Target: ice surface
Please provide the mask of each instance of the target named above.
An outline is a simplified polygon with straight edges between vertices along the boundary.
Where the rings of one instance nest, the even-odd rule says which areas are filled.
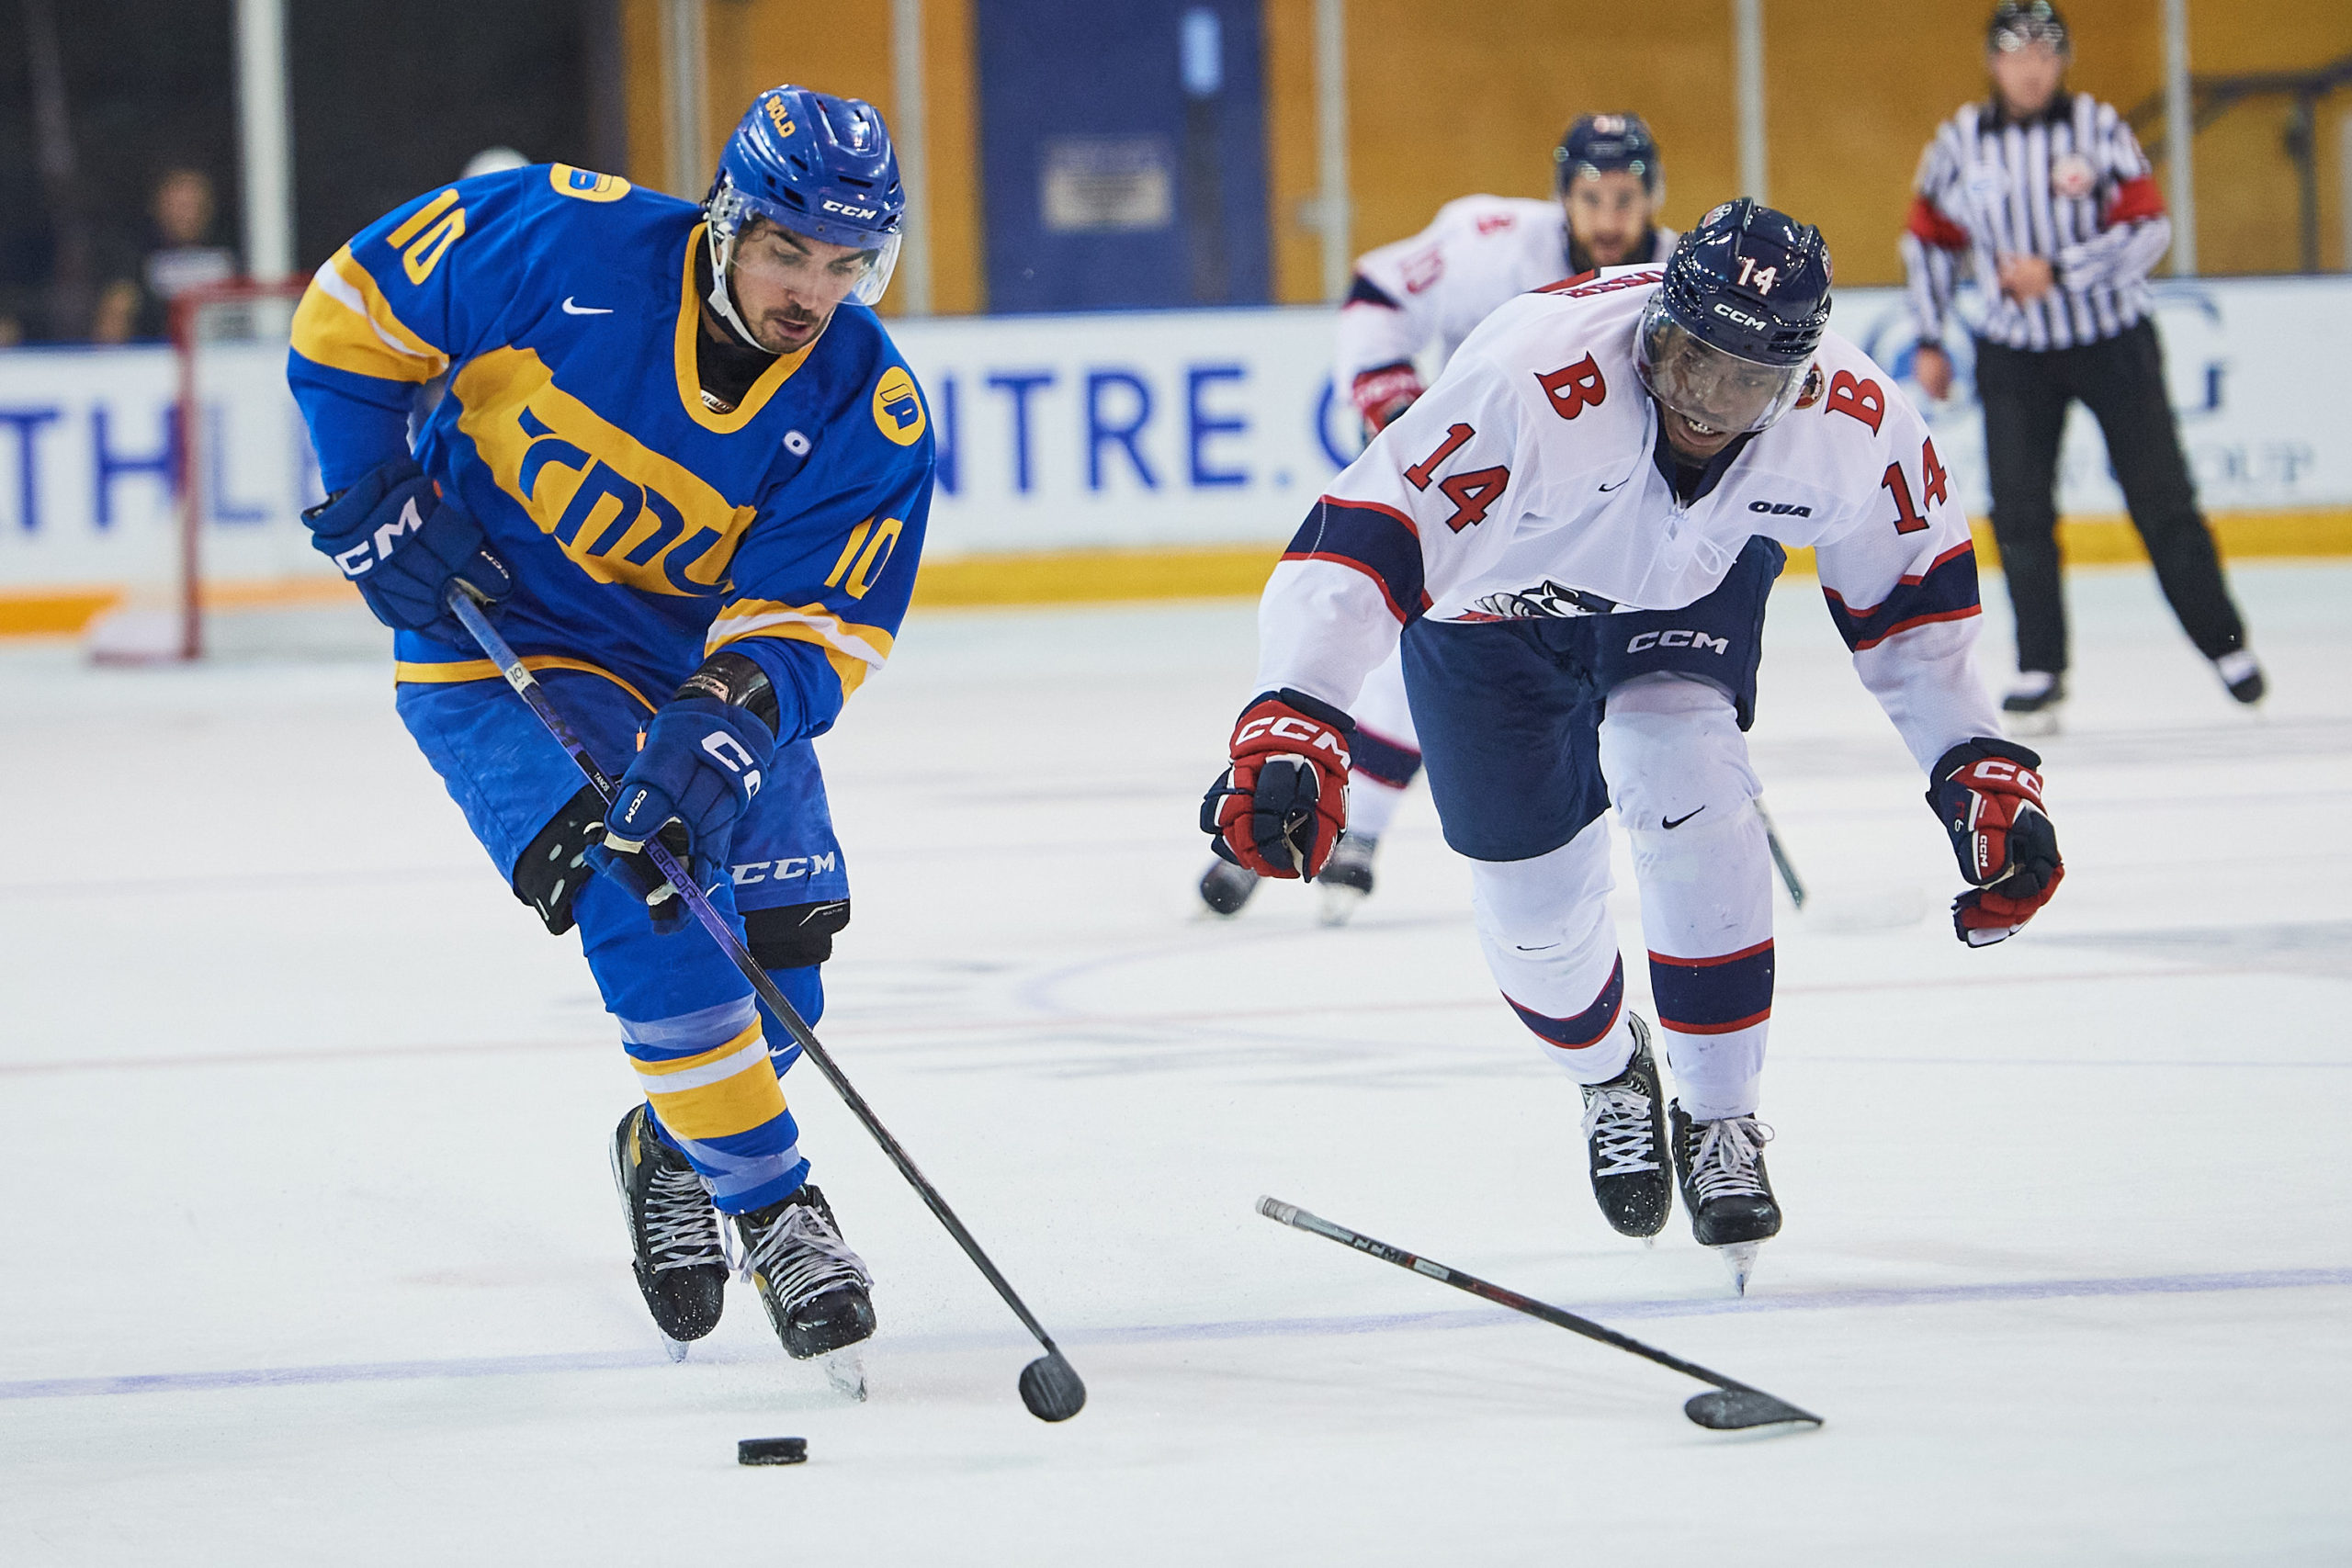
[[[810,1071],[788,1086],[826,1190],[878,1280],[870,1403],[854,1405],[780,1352],[747,1292],[684,1365],[669,1364],[631,1282],[604,1144],[634,1088],[571,940],[549,941],[490,870],[393,716],[383,660],[92,671],[62,647],[0,655],[0,818],[15,829],[0,883],[0,1559],[12,1564],[205,1562],[1379,1563],[1614,1562],[1707,1547],[1745,1563],[2316,1562],[2352,1557],[2352,1179],[2336,1140],[2352,1122],[2352,569],[2259,565],[2235,574],[2277,694],[2259,718],[2233,709],[2137,571],[2080,575],[2071,730],[2044,748],[2069,880],[2023,939],[1972,953],[1942,924],[1954,872],[1903,749],[1852,679],[1809,583],[1783,585],[1754,748],[1782,837],[1826,906],[1926,908],[1924,921],[1821,930],[1785,913],[1767,1119],[1787,1223],[1740,1302],[1679,1216],[1654,1250],[1610,1234],[1584,1190],[1575,1088],[1543,1062],[1486,980],[1467,924],[1467,878],[1417,796],[1385,843],[1379,892],[1345,931],[1319,926],[1311,892],[1274,886],[1230,924],[1193,919],[1197,807],[1253,663],[1249,606],[921,615],[823,748],[857,894],[823,1030],[849,1072],[1066,1347],[1091,1397],[1065,1427],[1025,1415],[1013,1385],[1035,1348]],[[1689,1380],[1258,1219],[1261,1191],[1576,1310],[1824,1414],[1826,1428],[1793,1441],[1711,1436],[1683,1419]],[[805,1434],[808,1465],[741,1469],[736,1439]],[[1622,867],[1623,942],[1641,950]]]

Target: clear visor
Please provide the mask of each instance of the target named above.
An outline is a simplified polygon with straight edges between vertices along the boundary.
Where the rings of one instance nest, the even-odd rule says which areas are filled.
[[[756,211],[730,184],[724,184],[710,204],[709,215],[718,266],[724,275],[745,274],[789,290],[817,309],[828,309],[844,300],[870,307],[881,301],[894,270],[902,242],[899,234],[857,236],[854,243],[842,243],[795,231],[768,213]],[[753,218],[768,218],[768,224],[752,225]]]
[[[1756,432],[1767,428],[1786,412],[1802,388],[1808,364],[1766,365],[1735,355],[1696,338],[1667,311],[1662,299],[1654,297],[1642,320],[1637,337],[1636,368],[1645,386],[1664,405],[1685,419],[1716,432]]]

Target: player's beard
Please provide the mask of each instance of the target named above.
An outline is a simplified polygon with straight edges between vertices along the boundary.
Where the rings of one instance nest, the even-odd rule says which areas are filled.
[[[1628,234],[1609,236],[1603,241],[1588,240],[1583,243],[1587,253],[1598,267],[1610,267],[1630,265],[1638,260],[1634,251],[1640,239],[1640,231],[1636,230]]]
[[[830,312],[820,315],[795,307],[780,307],[763,312],[756,327],[762,347],[775,354],[795,353],[810,345],[829,322]]]

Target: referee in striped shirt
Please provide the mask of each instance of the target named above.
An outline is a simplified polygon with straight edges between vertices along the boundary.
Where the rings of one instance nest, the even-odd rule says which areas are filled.
[[[2005,0],[1988,27],[1989,102],[1965,106],[1941,126],[1924,155],[1902,245],[1917,340],[1916,378],[1929,397],[1941,401],[1952,382],[1951,362],[1940,345],[1956,279],[1972,271],[1991,300],[1975,341],[1977,389],[1983,407],[1995,532],[2017,620],[2018,678],[2003,703],[2020,734],[2054,731],[2069,659],[2054,512],[2057,463],[2067,407],[2079,398],[2098,420],[2116,477],[2167,599],[2187,633],[2239,703],[2258,702],[2265,689],[2184,462],[2165,380],[2147,276],[2170,245],[2171,225],[2143,152],[2113,107],[2062,89],[2072,50],[2065,22],[2049,0]]]

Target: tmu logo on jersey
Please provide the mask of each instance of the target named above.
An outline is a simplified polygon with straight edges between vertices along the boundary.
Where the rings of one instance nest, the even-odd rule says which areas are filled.
[[[716,595],[755,508],[732,505],[703,478],[644,446],[554,384],[551,373],[529,349],[506,348],[479,356],[461,368],[451,389],[464,410],[458,423],[502,489],[520,502],[532,519],[589,578],[661,595]]]

